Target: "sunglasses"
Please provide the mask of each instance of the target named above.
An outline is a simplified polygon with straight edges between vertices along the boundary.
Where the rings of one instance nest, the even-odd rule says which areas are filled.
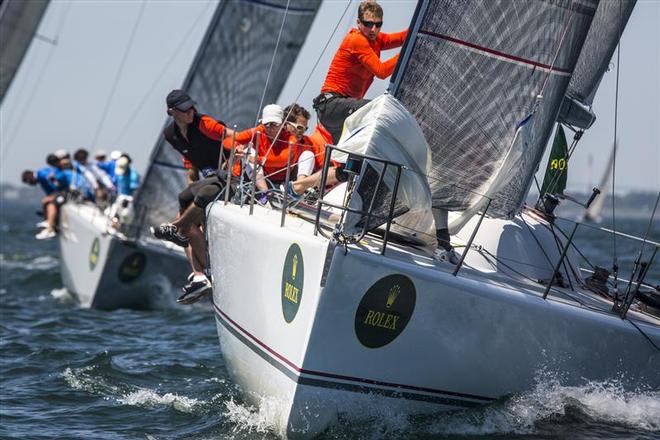
[[[305,132],[308,128],[307,126],[300,124],[296,124],[289,122],[289,125],[298,131]]]
[[[383,21],[378,22],[361,20],[360,18],[360,21],[365,27],[370,28],[374,27],[375,26],[377,28],[381,28],[383,24]]]
[[[265,127],[270,128],[278,127],[282,124],[279,124],[274,122],[270,122],[265,124],[264,123]]]

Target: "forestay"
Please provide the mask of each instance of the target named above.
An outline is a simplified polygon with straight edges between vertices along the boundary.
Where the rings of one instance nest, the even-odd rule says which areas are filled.
[[[551,0],[467,2],[456,0],[421,1],[416,11],[402,58],[393,78],[390,90],[417,119],[431,148],[433,161],[429,177],[434,207],[473,213],[485,207],[485,195],[493,199],[488,212],[490,216],[509,218],[519,211],[541,157],[597,6],[597,0]]]
[[[220,3],[183,86],[190,96],[198,102],[197,110],[232,125],[236,123],[239,129],[252,126],[257,117],[279,31],[286,13],[286,18],[263,103],[271,103],[276,100],[304,41],[320,5],[320,1],[290,0],[287,10],[287,0],[233,0]],[[160,135],[153,152],[148,172],[139,194],[137,208],[142,234],[149,234],[148,226],[170,220],[178,210],[177,194],[186,186],[186,176],[181,157]]]
[[[637,0],[603,0],[599,4],[581,53],[575,68],[565,97],[561,109],[559,121],[583,129],[589,128],[593,123],[596,117],[591,108],[595,95],[603,76],[608,69],[612,56],[635,5]]]

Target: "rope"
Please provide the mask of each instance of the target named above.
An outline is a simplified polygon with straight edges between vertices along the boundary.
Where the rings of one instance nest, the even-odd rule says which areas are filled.
[[[286,20],[290,4],[290,0],[288,0],[285,8],[284,15],[279,31],[268,72],[265,84],[263,90],[258,109],[257,110],[257,115],[255,119],[255,125],[258,123],[259,117],[263,104],[267,90],[273,67],[276,56]],[[278,134],[279,137],[279,131]]]
[[[146,0],[142,0],[142,1],[138,15],[133,27],[129,38],[127,42],[127,46],[124,52],[108,98],[106,101],[103,112],[92,141],[91,145],[96,147],[99,136],[104,125],[106,118],[120,79],[131,48],[146,5]]]
[[[121,142],[127,134],[127,130],[135,121],[138,114],[139,114],[146,103],[148,98],[154,91],[167,72],[168,67],[173,65],[174,60],[179,54],[197,26],[199,22],[207,13],[208,5],[207,8],[203,9],[186,32],[184,37],[168,59],[160,70],[159,68],[160,74],[155,80],[151,82],[151,87],[143,96],[141,100],[122,128],[119,130],[120,134],[112,143],[112,145],[120,145]],[[214,6],[216,5],[212,3],[207,4]]]
[[[346,7],[323,48],[303,84],[294,102],[297,102],[305,89],[322,58],[336,32],[344,18],[353,0],[348,0]],[[257,170],[257,166],[262,167],[265,165],[266,159],[272,148],[274,143],[272,143],[261,162],[262,163],[255,163],[255,175]],[[284,125],[283,123],[275,138],[278,139]],[[285,122],[290,115],[290,111],[284,118]]]

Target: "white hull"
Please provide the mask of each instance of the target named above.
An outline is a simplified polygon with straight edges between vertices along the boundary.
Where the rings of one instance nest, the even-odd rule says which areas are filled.
[[[383,258],[367,243],[347,248],[329,248],[328,240],[313,236],[312,224],[288,215],[286,228],[279,228],[280,212],[256,207],[254,216],[247,216],[248,208],[215,205],[209,214],[210,258],[215,278],[214,305],[221,346],[230,374],[254,403],[276,405],[279,410],[275,429],[288,436],[313,435],[323,430],[340,413],[350,416],[355,408],[379,406],[403,414],[459,409],[487,403],[506,395],[531,389],[541,371],[556,372],[566,385],[620,378],[627,385],[660,389],[660,352],[628,321],[613,315],[606,300],[566,289],[575,299],[553,293],[543,301],[543,286],[480,268],[479,254],[468,255],[467,265],[455,278],[450,272],[453,266],[435,263],[421,252],[391,245]],[[656,346],[660,346],[660,320],[630,312],[629,316]],[[485,221],[477,237],[487,242],[495,227],[502,238],[502,230],[522,230],[515,222]],[[299,255],[294,271],[303,272],[302,281],[291,281],[292,255]],[[296,297],[286,283],[302,288]],[[501,253],[513,247],[500,243]],[[298,307],[293,307],[289,298],[299,299]],[[291,252],[294,242],[300,250]],[[388,311],[387,298],[393,298]]]
[[[110,310],[121,308],[135,308],[139,309],[152,308],[174,303],[178,289],[190,271],[190,267],[182,251],[157,245],[127,240],[118,235],[109,233],[108,220],[96,207],[87,204],[67,203],[61,208],[59,241],[61,254],[61,275],[66,288],[77,296],[82,307],[89,307]]]

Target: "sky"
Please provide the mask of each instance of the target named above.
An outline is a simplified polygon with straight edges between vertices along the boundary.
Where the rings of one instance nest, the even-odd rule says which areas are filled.
[[[37,31],[40,35],[57,41],[54,45],[40,39],[34,40],[0,108],[0,182],[19,183],[21,170],[42,167],[47,154],[57,149],[121,150],[129,153],[140,171],[144,170],[166,119],[164,99],[168,91],[181,86],[217,3],[206,0],[52,0]],[[639,0],[621,40],[617,128],[619,142],[615,185],[620,193],[635,190],[659,191],[660,184],[660,0]],[[299,96],[298,102],[311,109],[311,99],[317,95],[334,52],[345,34],[355,22],[358,1],[325,0],[277,103],[287,105]],[[568,190],[585,191],[597,184],[604,170],[614,137],[614,111],[617,65],[615,55],[593,103],[598,120],[583,137],[570,165]],[[414,1],[384,0],[384,32],[398,31],[408,26],[414,7]],[[376,80],[366,97],[373,97],[385,90],[388,81]],[[319,59],[319,45],[328,41],[335,26],[338,30]],[[383,52],[383,59],[395,53]],[[311,71],[318,58],[318,67]]]

